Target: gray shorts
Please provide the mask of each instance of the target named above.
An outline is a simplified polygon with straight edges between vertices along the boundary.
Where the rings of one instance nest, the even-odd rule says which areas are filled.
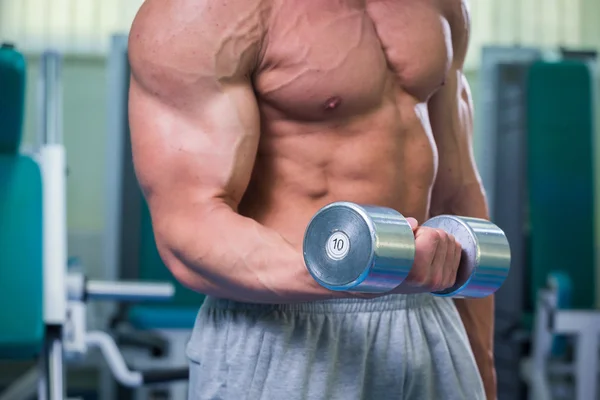
[[[437,298],[427,294],[387,296],[373,300],[347,299],[289,305],[258,305],[208,298],[199,313],[187,351],[190,362],[189,399],[259,400],[390,400],[394,399],[471,400],[485,399],[483,385],[460,317],[451,299]]]

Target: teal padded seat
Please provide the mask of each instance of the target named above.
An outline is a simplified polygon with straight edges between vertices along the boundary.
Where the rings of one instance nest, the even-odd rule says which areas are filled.
[[[135,328],[142,330],[153,330],[157,329],[174,330],[191,330],[193,326],[198,313],[199,307],[190,307],[180,306],[175,304],[168,307],[137,306],[130,309],[129,314],[129,320]]]
[[[25,85],[25,62],[22,55],[9,46],[3,46],[0,50],[0,359],[27,359],[37,356],[41,351],[44,335],[43,308],[42,207],[42,179],[38,164],[30,157],[18,154],[22,132]]]
[[[131,307],[129,311],[128,320],[138,329],[148,330],[159,329],[192,329],[199,309],[203,302],[205,296],[195,292],[185,287],[174,278],[163,262],[156,247],[150,214],[146,204],[142,199],[141,216],[139,267],[139,279],[153,281],[170,282],[174,284],[176,290],[174,298],[170,302]]]

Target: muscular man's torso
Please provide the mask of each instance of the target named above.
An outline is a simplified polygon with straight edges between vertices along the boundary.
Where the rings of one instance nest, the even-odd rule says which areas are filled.
[[[268,17],[258,64],[253,79],[261,120],[261,138],[250,184],[239,207],[240,213],[276,230],[292,243],[300,248],[304,228],[316,210],[329,202],[343,200],[391,207],[422,222],[428,217],[430,198],[437,167],[437,152],[429,121],[427,101],[442,85],[452,62],[453,50],[452,39],[454,31],[465,26],[453,27],[446,15],[462,4],[454,0],[263,0],[268,3]]]

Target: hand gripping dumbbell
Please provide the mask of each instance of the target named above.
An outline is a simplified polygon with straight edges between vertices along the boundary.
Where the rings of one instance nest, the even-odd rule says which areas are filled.
[[[303,249],[305,263],[313,278],[322,286],[331,290],[371,293],[385,293],[400,285],[410,272],[415,257],[415,237],[411,227],[403,215],[391,208],[360,205],[348,202],[338,202],[327,205],[317,212],[310,221],[304,236]],[[511,260],[509,243],[503,231],[488,220],[447,215],[441,215],[426,221],[422,226],[441,229],[453,235],[463,248],[455,284],[447,290],[431,293],[438,296],[477,298],[487,297],[498,290],[508,275]]]

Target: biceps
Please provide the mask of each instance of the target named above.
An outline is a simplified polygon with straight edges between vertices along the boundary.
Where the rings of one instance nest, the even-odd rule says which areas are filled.
[[[141,186],[152,208],[164,208],[158,204],[168,204],[168,208],[184,209],[214,198],[221,198],[231,205],[237,205],[247,187],[255,157],[259,134],[258,113],[252,91],[242,87],[233,87],[223,92],[203,93],[203,100],[184,99],[176,105],[149,94],[132,80],[130,92],[130,117],[132,148],[136,173]]]

